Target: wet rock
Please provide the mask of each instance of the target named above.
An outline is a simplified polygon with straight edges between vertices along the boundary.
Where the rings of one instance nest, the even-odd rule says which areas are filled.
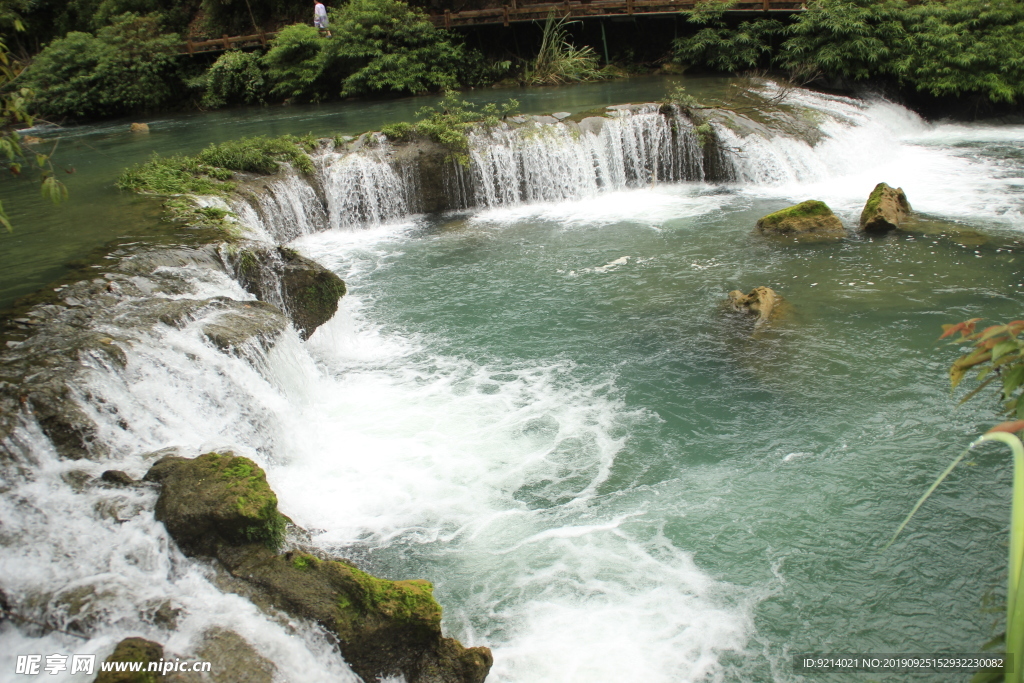
[[[758,220],[756,227],[761,234],[798,238],[829,239],[846,237],[846,233],[841,222],[824,202],[809,200],[765,216]]]
[[[571,116],[571,112],[555,112],[550,115],[557,120],[560,121]]]
[[[271,661],[264,657],[250,644],[238,634],[233,631],[219,628],[214,628],[203,632],[202,641],[196,652],[197,659],[211,663],[211,671],[206,675],[212,683],[272,683],[277,668]]]
[[[170,455],[157,461],[143,479],[163,485],[155,509],[156,520],[162,521],[183,550],[194,554],[214,555],[221,544],[263,543],[275,549],[281,544],[286,520],[277,512],[277,499],[267,483],[263,470],[249,459],[228,453],[206,453],[193,459]]]
[[[130,132],[135,133],[148,133],[150,129],[147,123],[135,123],[133,122],[130,126]]]
[[[105,662],[141,662],[143,671],[137,672],[131,672],[101,671],[93,683],[153,683],[164,680],[163,674],[147,671],[149,664],[160,662],[165,655],[161,644],[138,637],[130,637],[120,641],[111,655],[106,658]]]
[[[465,648],[456,640],[444,637],[440,629],[441,609],[432,596],[432,585],[425,581],[390,581],[371,576],[347,562],[323,559],[298,550],[279,555],[275,550],[281,540],[285,519],[276,509],[277,499],[267,484],[263,471],[249,459],[228,454],[209,453],[192,460],[171,456],[158,461],[144,478],[162,485],[155,512],[185,553],[216,558],[235,579],[243,581],[257,593],[251,597],[258,604],[267,604],[293,615],[315,621],[336,635],[347,663],[365,680],[402,674],[409,683],[482,683],[493,661],[487,648]]]
[[[106,470],[101,475],[101,480],[111,485],[121,487],[133,485],[135,481],[134,479],[124,472],[119,470]]]
[[[744,294],[739,290],[734,290],[729,293],[729,303],[733,310],[744,313],[757,316],[757,324],[767,323],[778,310],[781,298],[775,291],[767,287],[755,287],[749,294]]]
[[[405,176],[415,178],[411,209],[432,214],[458,207],[452,206],[446,186],[456,171],[450,150],[442,145],[431,140],[419,138],[394,147],[393,157],[395,165],[407,170]]]
[[[602,116],[590,116],[581,120],[578,125],[581,132],[586,133],[590,133],[595,135],[600,134],[608,119]]]
[[[178,621],[184,612],[183,608],[177,607],[169,600],[150,601],[142,611],[143,618],[155,625],[168,630],[176,630]]]
[[[214,313],[210,320],[202,325],[203,334],[221,350],[230,350],[239,349],[250,343],[256,343],[267,349],[288,324],[284,315],[275,305],[259,301],[251,302],[231,302],[230,307],[225,310]]]
[[[868,199],[861,214],[859,224],[862,231],[877,233],[897,229],[908,217],[911,211],[910,205],[902,188],[893,188],[883,182],[876,185]]]
[[[339,299],[346,293],[345,283],[338,275],[317,263],[300,255],[292,249],[252,244],[241,249],[228,259],[239,281],[246,289],[261,300],[281,307],[289,317],[302,338],[306,339],[321,325],[328,321],[336,313]]]

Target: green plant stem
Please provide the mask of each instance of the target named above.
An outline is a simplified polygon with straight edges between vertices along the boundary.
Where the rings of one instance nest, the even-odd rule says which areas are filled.
[[[1013,454],[1014,466],[1013,496],[1011,511],[1010,540],[1008,575],[1006,651],[1010,658],[1013,668],[1012,672],[1006,674],[1004,680],[1010,683],[1021,683],[1024,679],[1021,663],[1021,657],[1024,652],[1024,597],[1021,593],[1022,587],[1020,579],[1024,562],[1024,446],[1018,437],[1007,432],[993,432],[984,435],[975,441],[973,445],[987,441],[998,441],[1009,446]]]

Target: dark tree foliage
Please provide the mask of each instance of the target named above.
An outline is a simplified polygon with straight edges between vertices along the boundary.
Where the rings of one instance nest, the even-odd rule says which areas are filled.
[[[180,92],[182,85],[180,70],[182,58],[177,54],[180,41],[177,34],[161,34],[159,24],[155,18],[127,13],[116,18],[113,24],[102,28],[95,34],[73,32],[50,43],[35,59],[25,74],[25,85],[39,94],[38,105],[41,113],[55,117],[70,116],[84,118],[120,115],[158,109],[168,106]]]
[[[902,0],[813,0],[805,12],[794,15],[789,23],[766,19],[747,21],[731,26],[725,21],[721,5],[713,10],[705,6],[689,14],[689,22],[704,28],[675,42],[677,60],[728,71],[772,67],[856,80],[881,79],[892,81],[902,87],[935,96],[980,96],[994,103],[1019,103],[1024,95],[1024,4],[1017,0],[930,0],[912,5]]]
[[[467,67],[482,60],[447,32],[436,29],[423,13],[398,0],[351,0],[339,9],[330,11],[331,39],[321,35],[319,31],[307,25],[288,26],[277,36],[264,60],[275,93],[280,96],[315,101],[379,92],[418,93],[456,87],[467,73]]]

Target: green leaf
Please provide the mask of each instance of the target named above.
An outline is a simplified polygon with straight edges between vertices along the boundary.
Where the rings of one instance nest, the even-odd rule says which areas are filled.
[[[1007,354],[1018,350],[1018,344],[1015,338],[1009,340],[1000,342],[995,345],[992,350],[992,360],[994,361]]]
[[[62,201],[67,200],[68,196],[67,190],[63,183],[57,181],[55,177],[49,176],[44,179],[41,185],[41,190],[42,196],[55,204],[59,204]]]
[[[1005,399],[1009,399],[1013,392],[1024,383],[1024,364],[1012,366],[1003,373],[1003,393]]]

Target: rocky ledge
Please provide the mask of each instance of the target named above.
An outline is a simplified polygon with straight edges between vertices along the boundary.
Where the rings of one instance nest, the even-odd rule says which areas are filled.
[[[215,241],[190,247],[144,247],[116,252],[86,268],[82,278],[36,299],[35,305],[23,306],[23,312],[6,321],[0,355],[0,458],[8,439],[23,416],[32,416],[63,458],[101,458],[105,450],[95,437],[97,427],[82,408],[84,376],[94,367],[125,367],[127,360],[126,350],[156,326],[182,327],[198,320],[202,334],[221,351],[244,355],[254,348],[270,348],[290,322],[304,339],[333,316],[346,285],[336,274],[292,251],[256,243]],[[247,299],[244,291],[236,298],[201,296],[199,286],[204,281],[234,277],[257,299]]]
[[[392,581],[371,576],[346,561],[321,557],[294,547],[280,553],[289,521],[277,510],[277,498],[268,485],[263,471],[251,460],[228,453],[207,453],[191,460],[171,455],[156,462],[144,478],[162,486],[154,513],[186,554],[214,560],[233,577],[251,588],[254,601],[317,623],[337,637],[343,657],[353,670],[367,681],[401,674],[408,683],[483,683],[493,661],[487,647],[464,648],[457,640],[442,636],[440,606],[433,597],[431,583],[420,580]]]

